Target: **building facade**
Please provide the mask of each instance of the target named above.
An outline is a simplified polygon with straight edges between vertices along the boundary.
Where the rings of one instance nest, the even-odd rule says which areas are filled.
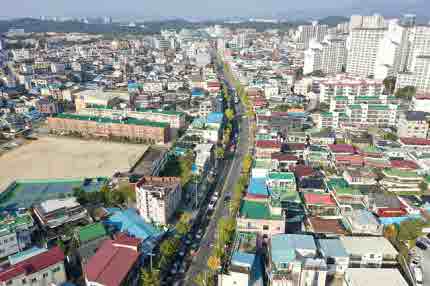
[[[144,176],[136,185],[136,195],[137,207],[141,216],[148,222],[154,222],[163,225],[167,225],[169,220],[176,211],[181,201],[182,192],[181,187],[180,178],[174,177],[154,177]]]

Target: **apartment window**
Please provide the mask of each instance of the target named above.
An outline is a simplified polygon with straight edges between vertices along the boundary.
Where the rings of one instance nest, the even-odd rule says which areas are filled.
[[[14,280],[10,280],[6,282],[6,285],[12,285],[13,281]]]
[[[22,279],[21,283],[23,284],[27,284],[25,283],[27,282],[25,278],[23,279]]]
[[[56,272],[60,271],[60,266],[59,266],[55,268],[51,271],[55,273]]]
[[[37,282],[37,278],[32,278],[31,281],[31,283],[33,283]]]
[[[43,273],[42,277],[45,278],[49,277],[48,276],[48,273]]]
[[[269,226],[267,225],[263,225],[263,230],[269,230]]]

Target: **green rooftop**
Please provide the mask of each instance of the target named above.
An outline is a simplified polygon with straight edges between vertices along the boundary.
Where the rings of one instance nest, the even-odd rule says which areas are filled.
[[[396,169],[384,169],[383,172],[384,175],[389,176],[393,176],[407,178],[411,178],[418,177],[417,173],[414,171],[407,171]]]
[[[272,167],[272,163],[271,159],[255,159],[253,163],[253,168],[262,169],[270,169]]]
[[[388,110],[391,108],[387,105],[381,104],[369,104],[368,107],[369,110]]]
[[[347,181],[343,178],[331,178],[327,183],[328,187],[333,190],[340,188],[345,188],[349,187],[349,185]]]
[[[268,203],[262,202],[258,202],[246,200],[242,200],[241,206],[240,209],[240,216],[249,219],[255,219],[276,220],[281,220],[283,216],[277,215],[272,215]]]
[[[6,230],[13,232],[18,228],[29,227],[33,225],[33,220],[32,216],[28,213],[22,214],[23,215],[18,215],[10,213],[7,214],[9,215],[1,215],[0,218],[0,233]]]
[[[330,112],[322,112],[319,114],[323,117],[331,117],[334,115]]]
[[[347,106],[351,109],[361,109],[361,105],[359,104],[354,104]]]
[[[83,243],[94,240],[96,239],[107,235],[107,233],[102,223],[96,223],[88,225],[87,225],[83,227],[79,228],[78,234],[80,243]]]
[[[336,195],[348,195],[357,196],[361,196],[363,195],[360,190],[349,187],[340,187],[335,189]]]
[[[294,182],[295,181],[295,177],[293,173],[289,172],[270,172],[268,178],[272,180],[286,180]]]
[[[378,100],[382,100],[379,97],[375,96],[358,96],[357,98],[356,96],[356,101],[367,101]]]
[[[364,146],[366,147],[361,148],[361,151],[368,153],[381,153],[381,150],[376,147],[377,146],[370,145],[368,146]]]
[[[126,118],[125,120],[113,119],[106,117],[102,117],[82,115],[67,113],[61,113],[55,116],[55,117],[59,118],[75,120],[87,121],[91,121],[110,124],[109,123],[121,124],[134,125],[148,126],[152,127],[165,128],[169,127],[169,124],[160,122],[158,122],[143,120],[132,118]]]
[[[343,100],[347,101],[348,99],[348,97],[344,96],[336,96],[333,98],[337,101],[341,101]]]

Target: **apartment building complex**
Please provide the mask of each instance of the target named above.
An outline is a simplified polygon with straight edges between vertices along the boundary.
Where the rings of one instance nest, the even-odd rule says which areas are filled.
[[[73,114],[62,113],[56,116],[48,118],[48,126],[49,130],[58,133],[77,133],[83,136],[105,137],[107,138],[112,137],[127,138],[133,140],[147,140],[162,143],[167,143],[169,140],[169,131],[170,129],[168,124],[159,122],[154,122],[132,118],[114,119],[103,117],[95,117]]]
[[[156,177],[144,176],[136,185],[136,195],[137,207],[141,216],[148,222],[153,222],[164,225],[167,225],[169,220],[175,212],[181,201],[182,192],[181,187],[180,178],[174,177]]]
[[[421,138],[426,139],[428,135],[429,128],[428,117],[429,119],[429,114],[425,112],[419,111],[408,111],[400,114],[399,119],[397,130],[397,135],[400,137],[406,137]]]
[[[299,26],[297,32],[296,37],[298,41],[298,42],[303,43],[304,49],[308,49],[309,47],[310,41],[313,39],[320,42],[327,36],[328,32],[328,26],[326,25],[321,25],[317,23],[319,22],[313,22],[312,25],[305,25]]]

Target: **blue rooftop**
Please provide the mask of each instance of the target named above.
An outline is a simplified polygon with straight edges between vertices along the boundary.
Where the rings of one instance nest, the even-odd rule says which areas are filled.
[[[266,179],[263,177],[252,177],[247,192],[248,194],[252,195],[265,196],[269,196],[269,193],[266,184]]]
[[[255,254],[246,253],[238,251],[234,253],[232,257],[232,264],[243,267],[247,267],[250,268],[253,266],[255,258]]]
[[[204,90],[199,88],[193,88],[191,92],[192,97],[199,97],[204,96]]]
[[[132,236],[140,239],[145,240],[151,237],[155,237],[160,235],[162,233],[150,224],[146,223],[139,215],[136,210],[131,208],[126,210],[117,209],[109,209],[109,212],[113,214],[107,219],[106,224],[114,226],[118,231],[127,233]]]
[[[271,242],[271,251],[272,261],[277,268],[286,268],[288,264],[295,260],[296,256],[296,251],[305,250],[311,250],[316,251],[316,246],[312,235],[292,234],[280,234],[272,236]]]
[[[213,112],[209,114],[208,113],[207,119],[207,123],[216,123],[220,124],[222,123],[224,118],[224,114],[220,112]]]
[[[319,239],[318,241],[322,255],[325,257],[349,257],[349,256],[340,240],[338,239]]]

